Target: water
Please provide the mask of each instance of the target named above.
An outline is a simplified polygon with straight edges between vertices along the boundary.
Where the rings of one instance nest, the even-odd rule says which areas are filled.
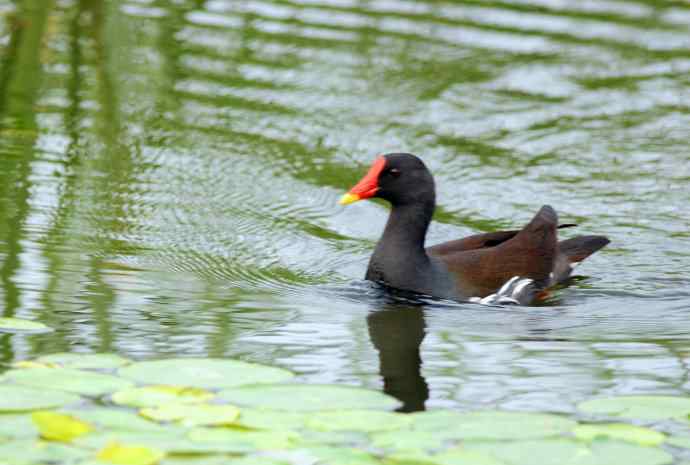
[[[56,329],[45,335],[0,335],[0,363],[58,351],[111,351],[138,358],[185,356],[235,357],[290,368],[303,380],[380,387],[404,400],[406,411],[443,406],[464,410],[489,407],[536,411],[572,412],[577,401],[596,396],[631,393],[687,394],[690,357],[690,148],[690,4],[685,2],[520,0],[512,1],[295,0],[253,1],[54,1],[0,1],[0,315],[38,320]],[[359,179],[377,153],[405,150],[421,155],[436,177],[439,205],[428,244],[472,233],[522,225],[544,203],[555,205],[564,222],[578,222],[577,234],[606,234],[613,242],[578,268],[583,277],[539,308],[492,308],[470,304],[398,302],[360,279],[388,213],[384,204],[364,201],[344,209],[336,199]]]

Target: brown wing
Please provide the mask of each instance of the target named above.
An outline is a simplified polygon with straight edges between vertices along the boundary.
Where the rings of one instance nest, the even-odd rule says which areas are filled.
[[[455,275],[458,288],[467,297],[482,297],[493,293],[512,277],[517,276],[530,278],[536,281],[538,286],[548,284],[557,252],[557,215],[550,206],[544,206],[522,230],[483,234],[433,247],[429,253],[443,261],[450,272]],[[494,245],[485,245],[495,241],[499,241]]]
[[[426,250],[429,255],[440,256],[459,252],[496,246],[514,237],[520,231],[514,230],[512,231],[501,231],[477,234],[460,239],[446,242],[429,247]]]

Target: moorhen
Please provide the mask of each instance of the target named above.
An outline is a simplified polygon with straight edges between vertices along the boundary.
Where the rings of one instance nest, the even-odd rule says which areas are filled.
[[[391,153],[377,157],[367,174],[338,202],[343,205],[369,198],[381,198],[391,203],[392,207],[385,229],[370,260],[365,278],[393,288],[440,298],[488,303],[511,303],[528,304],[546,294],[542,291],[567,279],[575,265],[610,242],[605,236],[581,236],[559,242],[557,238],[558,220],[557,214],[551,206],[544,205],[522,230],[501,231],[479,234],[425,248],[425,237],[435,209],[435,187],[433,177],[425,165],[417,156],[407,153]]]

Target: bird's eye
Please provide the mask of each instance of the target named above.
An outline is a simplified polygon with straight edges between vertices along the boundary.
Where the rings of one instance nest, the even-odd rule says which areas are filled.
[[[401,173],[399,169],[395,168],[392,168],[388,170],[389,174],[390,174],[394,177],[399,177]]]

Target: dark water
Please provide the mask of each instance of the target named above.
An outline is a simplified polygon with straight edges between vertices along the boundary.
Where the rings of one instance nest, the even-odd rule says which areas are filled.
[[[0,335],[0,361],[6,362],[56,351],[112,351],[139,358],[196,355],[239,358],[291,368],[305,380],[382,387],[406,401],[406,409],[445,406],[463,409],[486,407],[569,412],[581,399],[613,393],[690,393],[690,5],[686,2],[583,0],[446,1],[360,0],[188,1],[0,0],[0,315],[40,320],[56,331],[36,336]],[[397,304],[361,280],[369,254],[386,220],[386,206],[369,201],[341,208],[336,199],[360,177],[376,153],[406,150],[421,155],[437,177],[439,207],[428,243],[524,223],[545,202],[556,206],[563,221],[579,223],[578,233],[607,234],[613,243],[579,268],[582,279],[556,295],[550,305],[536,308],[491,308],[468,304]]]

